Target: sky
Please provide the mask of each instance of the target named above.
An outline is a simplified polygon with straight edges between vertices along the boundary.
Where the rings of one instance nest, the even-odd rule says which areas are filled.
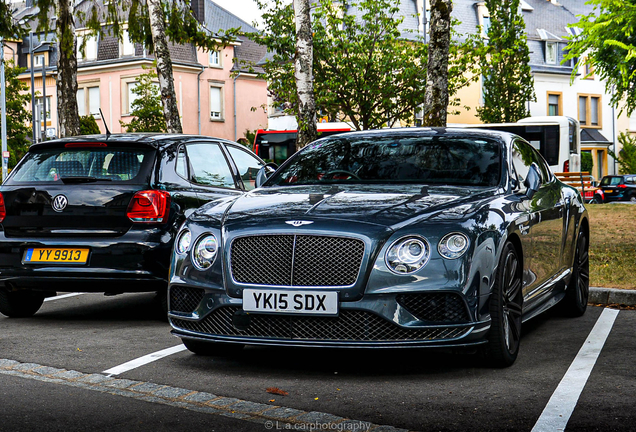
[[[250,24],[259,18],[261,14],[255,1],[256,0],[212,0],[218,5]]]

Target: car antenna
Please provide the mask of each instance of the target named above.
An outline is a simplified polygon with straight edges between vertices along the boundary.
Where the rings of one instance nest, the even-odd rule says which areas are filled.
[[[111,134],[106,123],[104,119],[103,113],[100,106],[99,110],[101,117],[102,120],[104,124],[106,131],[107,140],[109,138]]]

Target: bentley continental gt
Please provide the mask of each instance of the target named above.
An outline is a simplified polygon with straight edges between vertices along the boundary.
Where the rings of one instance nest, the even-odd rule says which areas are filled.
[[[484,353],[490,365],[504,367],[513,364],[519,352],[522,323],[558,304],[566,314],[581,316],[586,310],[589,288],[589,221],[580,193],[556,179],[541,155],[524,139],[506,132],[443,128],[410,128],[405,129],[355,132],[319,139],[298,152],[267,177],[268,167],[260,169],[257,188],[244,195],[219,199],[202,206],[185,221],[177,235],[171,266],[169,290],[169,315],[173,334],[182,339],[188,350],[198,354],[220,354],[247,345],[378,348],[407,347],[470,347]]]

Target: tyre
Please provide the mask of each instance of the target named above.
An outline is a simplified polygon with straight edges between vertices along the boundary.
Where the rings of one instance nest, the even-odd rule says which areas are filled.
[[[195,354],[203,356],[232,356],[238,354],[245,346],[241,344],[234,344],[218,342],[203,342],[198,340],[186,339],[181,340],[188,350]]]
[[[590,204],[601,204],[603,203],[601,199],[595,196],[589,203]]]
[[[491,326],[485,352],[487,362],[489,366],[498,367],[508,367],[514,363],[518,355],[521,335],[522,313],[522,266],[517,251],[509,241],[504,247],[497,270],[495,282],[490,297],[489,304],[491,319]]]
[[[39,309],[43,303],[45,296],[43,293],[35,292],[28,290],[24,290],[10,291],[6,289],[0,289],[0,313],[8,317],[16,318],[29,317],[35,314]]]
[[[589,295],[589,244],[587,236],[584,231],[580,231],[577,240],[576,248],[573,266],[572,274],[566,290],[566,294],[564,298],[561,302],[561,308],[565,315],[575,317],[582,316],[586,311]]]

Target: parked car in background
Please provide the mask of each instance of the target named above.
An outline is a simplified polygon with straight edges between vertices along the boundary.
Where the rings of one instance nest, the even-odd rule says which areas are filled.
[[[589,288],[589,227],[587,213],[578,191],[556,180],[542,156],[522,138],[506,132],[442,128],[412,128],[347,133],[315,141],[291,157],[262,186],[246,194],[210,203],[193,213],[179,232],[173,255],[169,289],[169,317],[174,333],[195,354],[217,354],[245,344],[288,346],[391,348],[397,347],[482,347],[493,365],[506,367],[514,362],[519,351],[522,323],[560,302],[567,313],[581,316],[586,310]]]
[[[604,176],[601,180],[599,187],[602,191],[602,198],[604,203],[620,201],[636,202],[636,175],[629,174],[631,175],[612,175]]]
[[[250,151],[235,143],[211,137],[163,134],[120,134],[77,137],[34,144],[0,188],[0,313],[12,317],[32,316],[40,307],[44,298],[59,291],[103,292],[110,294],[128,292],[157,291],[165,297],[169,263],[175,235],[188,214],[208,201],[224,197],[236,197],[255,187],[255,175],[264,163]]]

